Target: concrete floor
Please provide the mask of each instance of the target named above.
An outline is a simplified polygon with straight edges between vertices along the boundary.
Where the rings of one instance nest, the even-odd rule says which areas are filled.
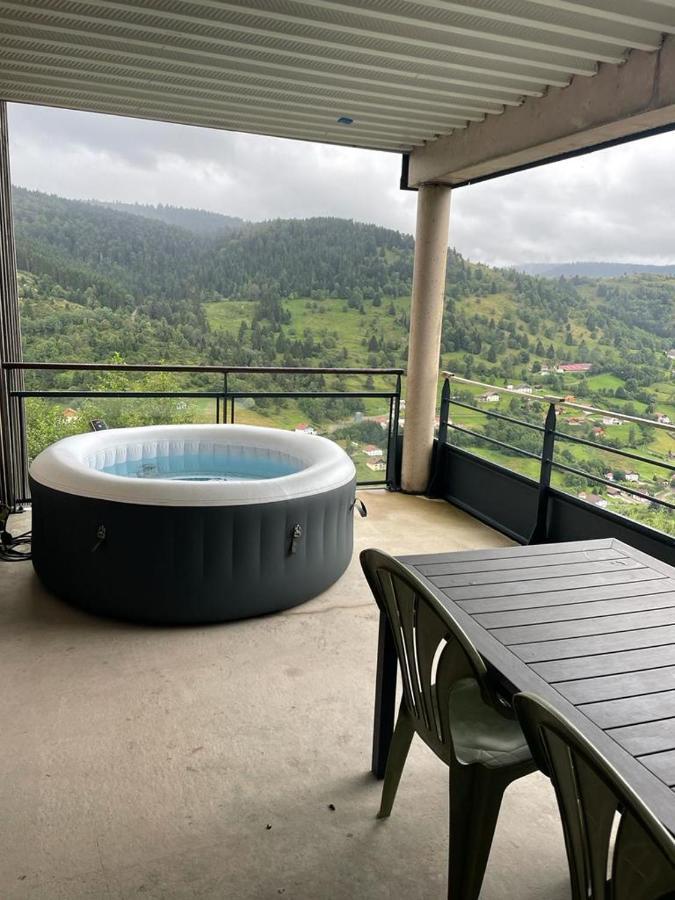
[[[397,898],[432,900],[446,896],[447,770],[419,740],[414,743],[392,818],[376,821],[380,785],[368,773],[377,618],[355,554],[350,570],[333,588],[314,601],[286,613],[240,623],[184,629],[153,629],[94,619],[69,608],[43,591],[28,563],[0,563],[0,899],[81,900],[85,898],[291,898],[295,900]],[[486,900],[566,900],[569,896],[561,831],[550,785],[535,774],[513,785],[507,792],[482,896]],[[369,518],[356,520],[357,548],[375,545],[392,552],[428,552],[505,545],[506,539],[446,504],[379,492],[364,492]]]

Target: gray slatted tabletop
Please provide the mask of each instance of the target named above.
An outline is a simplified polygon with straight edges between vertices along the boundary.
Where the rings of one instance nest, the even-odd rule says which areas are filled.
[[[613,539],[431,555],[398,557],[431,589],[471,637],[485,660],[511,694],[526,689],[544,697],[575,723],[602,752],[668,828],[675,834],[675,569]],[[392,649],[381,633],[376,716],[376,742],[381,757],[388,743],[386,718],[393,701],[391,685]]]

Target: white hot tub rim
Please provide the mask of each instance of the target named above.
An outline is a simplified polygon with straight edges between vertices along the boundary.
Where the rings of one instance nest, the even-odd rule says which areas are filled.
[[[71,436],[52,444],[36,457],[30,468],[31,478],[45,487],[77,496],[124,503],[159,506],[222,506],[281,501],[329,491],[355,480],[355,465],[343,449],[327,438],[260,426],[238,425],[199,425],[185,424],[113,429]],[[291,474],[271,478],[234,481],[195,481],[127,476],[103,472],[101,468],[114,463],[118,457],[140,453],[139,459],[157,454],[157,449],[179,452],[187,447],[226,446],[253,451],[300,465],[301,469]]]

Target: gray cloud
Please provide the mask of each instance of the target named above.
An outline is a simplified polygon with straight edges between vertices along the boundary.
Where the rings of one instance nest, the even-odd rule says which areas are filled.
[[[399,191],[400,158],[396,155],[63,110],[13,105],[9,106],[13,180],[18,184],[66,196],[193,206],[251,219],[331,215],[378,223],[407,232],[414,231],[415,193]],[[451,243],[468,257],[494,263],[588,259],[672,263],[675,259],[675,220],[670,212],[675,191],[675,134],[663,135],[455,191],[452,202]]]

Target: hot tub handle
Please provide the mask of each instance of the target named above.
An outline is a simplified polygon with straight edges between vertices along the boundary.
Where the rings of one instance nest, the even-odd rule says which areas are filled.
[[[297,545],[303,534],[303,529],[301,524],[295,524],[292,529],[291,536],[291,540],[289,550],[289,554],[294,555],[297,550]]]
[[[91,552],[93,553],[97,551],[102,545],[106,538],[106,526],[101,524],[97,526],[96,535],[96,542],[92,548]]]

